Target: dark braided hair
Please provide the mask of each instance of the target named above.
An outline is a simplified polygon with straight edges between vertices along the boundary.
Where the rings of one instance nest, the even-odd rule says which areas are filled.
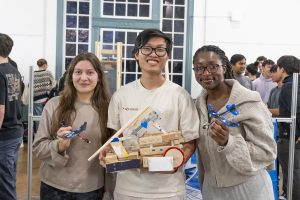
[[[193,63],[194,63],[196,56],[201,53],[208,52],[213,52],[219,56],[221,60],[223,66],[224,65],[226,67],[226,71],[224,75],[224,78],[227,79],[233,79],[233,74],[231,65],[227,56],[226,56],[224,51],[217,46],[211,45],[206,45],[204,46],[203,46],[196,51],[193,57]]]

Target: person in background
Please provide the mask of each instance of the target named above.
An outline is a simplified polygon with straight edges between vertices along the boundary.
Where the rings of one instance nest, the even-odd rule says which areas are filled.
[[[270,70],[271,68],[275,63],[271,60],[265,60],[262,65],[262,72],[259,78],[253,81],[253,90],[258,92],[260,95],[264,103],[267,104],[269,98],[270,92],[273,88],[277,86],[277,84],[273,82],[271,78],[271,74]]]
[[[12,65],[17,69],[18,69],[17,63],[9,57],[8,58],[8,62]],[[23,94],[25,86],[23,79],[21,79],[21,96]]]
[[[270,92],[269,99],[267,103],[269,110],[272,114],[273,117],[278,117],[279,115],[279,97],[281,90],[282,84],[283,78],[284,80],[283,72],[282,68],[278,68],[278,66],[277,65],[273,65],[270,70],[271,74],[271,78],[273,82],[277,83],[277,86],[273,88]]]
[[[258,71],[261,73],[262,72],[263,62],[267,60],[268,59],[264,56],[261,56],[257,57],[255,64],[257,64],[258,68]]]
[[[252,90],[252,81],[246,76],[244,76],[244,75],[246,68],[246,59],[243,55],[239,54],[235,54],[231,57],[230,62],[232,66],[232,67],[234,78],[235,79],[242,85],[248,89]]]
[[[161,114],[160,126],[166,131],[171,131],[180,130],[184,139],[183,149],[185,158],[184,162],[188,161],[195,149],[195,141],[198,137],[199,121],[196,109],[193,101],[191,97],[183,88],[176,84],[165,79],[162,72],[169,57],[171,55],[172,43],[171,39],[164,33],[157,29],[146,29],[140,32],[136,39],[133,51],[133,55],[140,68],[142,73],[141,78],[122,87],[117,91],[114,94],[109,105],[108,118],[107,126],[116,131],[126,124],[128,120],[134,116],[137,111],[148,106]],[[152,199],[167,200],[184,200],[186,192],[185,187],[185,176],[182,166],[178,170],[171,173],[153,173],[141,169],[132,169],[117,173],[116,184],[114,195],[114,200],[148,200]],[[99,158],[102,164],[103,162],[104,154],[101,152]]]
[[[104,190],[104,180],[105,172],[96,159],[90,162],[86,159],[95,152],[110,136],[110,131],[106,128],[108,107],[110,98],[108,87],[102,67],[98,58],[93,53],[83,53],[75,57],[72,61],[66,76],[65,87],[60,96],[54,97],[49,100],[45,107],[41,117],[40,124],[33,146],[33,150],[36,155],[42,162],[40,169],[41,186],[40,191],[41,200],[101,200]],[[68,138],[64,138],[65,135],[80,127],[86,121],[86,128],[81,137]],[[81,138],[89,139],[90,143],[88,143]]]
[[[300,68],[300,64],[298,60],[295,56],[286,55],[279,58],[277,62],[278,68],[283,75],[283,83],[280,94],[279,99],[279,117],[286,118],[290,118],[291,116],[292,93],[293,81],[293,73],[299,73]],[[279,126],[279,131],[277,144],[278,148],[278,157],[279,163],[282,167],[283,183],[283,192],[282,197],[286,197],[288,176],[289,151],[290,133],[290,124],[288,123],[280,122],[278,128]],[[293,188],[292,200],[296,200],[300,199],[300,82],[298,82],[298,86],[296,118],[296,126],[294,160]],[[300,77],[297,78],[300,80]]]
[[[252,63],[248,65],[247,65],[246,69],[245,76],[248,76],[251,81],[253,81],[260,76],[260,73],[258,71],[258,67],[254,64],[256,63]]]
[[[13,41],[7,34],[0,33],[0,200],[17,200],[16,191],[16,173],[18,156],[18,152],[23,139],[23,133],[24,133],[21,116],[21,76],[16,67],[9,63],[8,57],[11,52],[13,45]]]
[[[196,51],[193,57],[194,72],[197,82],[201,85],[203,89],[196,101],[196,106],[199,114],[200,122],[200,135],[198,143],[198,151],[200,168],[204,168],[204,180],[202,190],[203,199],[208,200],[274,200],[273,189],[272,183],[269,175],[265,168],[273,163],[276,158],[276,146],[273,136],[273,127],[271,115],[267,108],[262,101],[258,93],[247,89],[239,84],[237,80],[232,80],[233,76],[230,63],[223,50],[216,46],[208,45],[200,48]],[[239,123],[238,127],[225,126],[220,120],[209,117],[208,106],[213,106],[215,112],[222,114],[227,111],[226,104],[235,104],[239,114],[233,117],[229,116],[233,123]]]
[[[34,78],[33,83],[34,81],[33,92],[33,101],[34,99],[33,108],[33,114],[36,116],[40,116],[46,103],[48,100],[50,92],[53,87],[55,87],[55,81],[52,73],[48,70],[47,71],[48,66],[48,62],[44,59],[40,59],[37,61],[37,65],[39,69],[36,71],[34,71]],[[34,121],[34,133],[36,133],[39,125],[39,121]]]

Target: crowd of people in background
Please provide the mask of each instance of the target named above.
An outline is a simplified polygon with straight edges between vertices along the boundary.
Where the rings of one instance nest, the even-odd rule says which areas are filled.
[[[142,73],[140,78],[116,91],[111,98],[101,63],[93,53],[83,53],[75,57],[59,80],[55,80],[52,73],[47,69],[48,64],[45,58],[37,61],[38,70],[34,71],[33,115],[42,115],[40,123],[35,122],[34,152],[41,161],[41,199],[98,199],[114,197],[116,199],[153,199],[179,200],[184,199],[185,192],[183,171],[180,169],[169,174],[151,174],[134,170],[118,173],[114,192],[107,190],[104,169],[97,161],[89,162],[85,159],[110,137],[113,131],[117,131],[134,114],[124,108],[137,109],[149,104],[164,113],[163,126],[168,130],[181,129],[185,140],[184,153],[188,159],[197,148],[199,159],[200,178],[204,200],[239,199],[273,200],[272,184],[266,170],[277,157],[282,170],[283,185],[280,199],[286,199],[288,173],[290,125],[282,122],[278,124],[277,149],[273,137],[272,117],[291,117],[291,110],[293,73],[300,73],[300,60],[292,55],[281,56],[276,62],[261,55],[253,62],[248,64],[245,56],[238,53],[228,58],[222,49],[213,45],[207,45],[198,49],[193,56],[193,69],[195,77],[202,89],[201,93],[194,104],[189,94],[181,87],[165,79],[162,73],[164,66],[172,52],[172,40],[164,33],[156,29],[146,29],[140,33],[136,39],[133,55]],[[0,34],[0,199],[16,199],[16,165],[23,132],[20,107],[24,84],[16,64],[9,56],[14,42],[8,35]],[[299,87],[297,110],[293,191],[293,200],[300,200],[300,89]],[[216,111],[225,111],[227,103],[235,103],[241,113],[234,119],[241,125],[237,128],[226,127],[221,121],[209,117],[208,104],[214,104]],[[88,148],[80,141],[62,138],[69,132],[87,120],[89,125],[86,131],[93,142]],[[156,190],[157,185],[165,181],[169,183]],[[99,160],[103,162],[104,155],[100,154]],[[207,128],[204,124],[211,124]]]

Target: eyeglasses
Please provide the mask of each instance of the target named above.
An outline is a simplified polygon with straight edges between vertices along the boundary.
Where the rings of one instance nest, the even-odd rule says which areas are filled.
[[[140,48],[141,49],[141,53],[144,55],[148,56],[148,55],[152,54],[153,50],[157,56],[160,57],[161,57],[165,56],[167,52],[167,48],[161,47],[153,48],[148,46],[145,46]]]
[[[215,73],[217,72],[219,67],[224,65],[214,64],[208,64],[206,67],[202,66],[198,66],[193,68],[194,72],[200,74],[204,74],[205,70],[206,70],[210,73]]]

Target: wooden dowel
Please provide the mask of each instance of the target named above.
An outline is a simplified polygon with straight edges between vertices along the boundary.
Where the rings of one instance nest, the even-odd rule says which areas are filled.
[[[93,159],[102,151],[112,142],[112,140],[122,134],[125,129],[133,125],[139,121],[140,119],[151,111],[151,108],[148,106],[143,109],[139,110],[133,118],[132,118],[124,125],[109,139],[89,158],[88,157],[88,161],[91,161]]]

